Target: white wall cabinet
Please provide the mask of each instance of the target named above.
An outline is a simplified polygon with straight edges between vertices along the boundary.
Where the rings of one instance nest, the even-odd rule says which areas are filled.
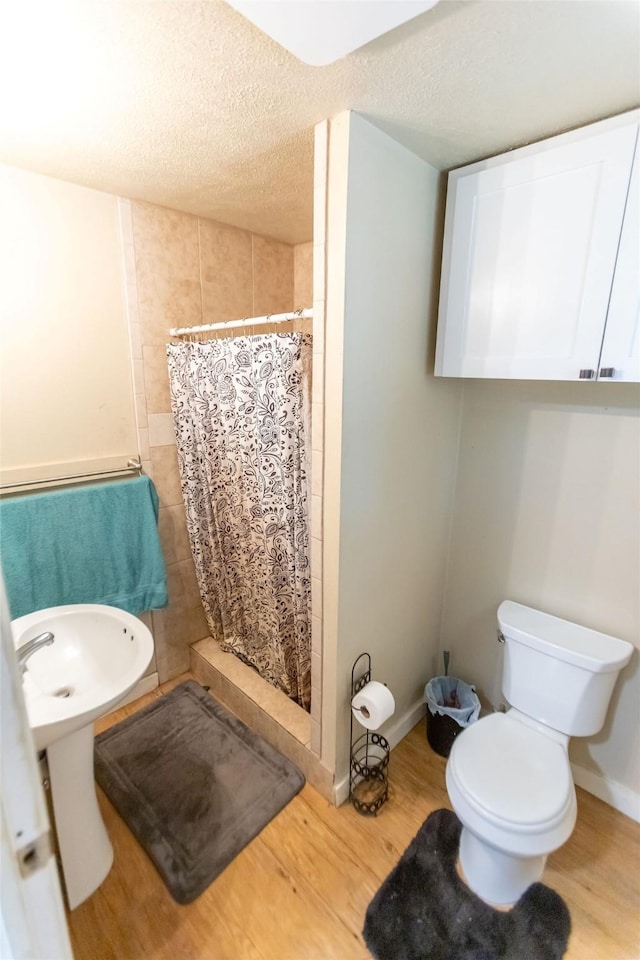
[[[640,381],[640,139],[634,157],[633,169],[612,287],[598,371],[598,378],[622,381]]]
[[[635,111],[459,169],[449,174],[435,373],[442,376],[557,380],[640,379],[638,352],[638,306],[640,301],[637,168],[630,188],[640,113]]]

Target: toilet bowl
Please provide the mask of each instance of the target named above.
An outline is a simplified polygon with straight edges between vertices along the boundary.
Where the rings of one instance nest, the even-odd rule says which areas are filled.
[[[562,845],[572,833],[576,819],[576,797],[568,755],[569,738],[573,735],[590,736],[602,728],[616,677],[634,651],[631,644],[507,600],[498,608],[499,638],[504,644],[503,692],[511,708],[505,713],[494,713],[469,726],[455,739],[446,768],[446,783],[450,801],[462,825],[459,856],[460,868],[469,887],[485,901],[500,906],[513,906],[531,883],[541,879],[548,854]]]
[[[463,825],[461,840],[460,863],[468,885],[488,902],[498,905],[509,905],[515,902],[528,886],[541,878],[547,855],[566,841],[571,834],[576,821],[576,797],[565,745],[544,735],[513,716],[516,711],[491,715],[471,726],[455,742],[446,769],[447,788],[452,805]]]

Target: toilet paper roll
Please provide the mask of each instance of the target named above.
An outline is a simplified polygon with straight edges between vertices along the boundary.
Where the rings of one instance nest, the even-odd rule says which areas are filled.
[[[361,725],[370,730],[376,730],[387,720],[392,716],[395,710],[395,702],[391,691],[382,683],[375,681],[369,681],[353,698],[351,703],[353,716]]]

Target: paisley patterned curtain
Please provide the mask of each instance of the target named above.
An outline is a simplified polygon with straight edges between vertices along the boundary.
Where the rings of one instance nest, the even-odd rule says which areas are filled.
[[[223,650],[234,653],[306,709],[310,710],[310,581],[308,512],[311,334],[279,333],[167,345],[172,407],[180,473],[189,537],[204,608],[211,631]]]

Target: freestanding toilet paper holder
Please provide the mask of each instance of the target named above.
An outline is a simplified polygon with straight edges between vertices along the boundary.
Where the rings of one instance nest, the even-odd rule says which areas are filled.
[[[388,741],[379,733],[367,730],[354,741],[354,714],[350,709],[350,792],[349,797],[356,811],[363,815],[376,815],[388,798],[388,772],[390,749]],[[362,688],[371,681],[371,654],[364,652],[354,662],[351,675],[351,701]],[[356,679],[356,670],[362,658],[366,658],[366,670]]]

